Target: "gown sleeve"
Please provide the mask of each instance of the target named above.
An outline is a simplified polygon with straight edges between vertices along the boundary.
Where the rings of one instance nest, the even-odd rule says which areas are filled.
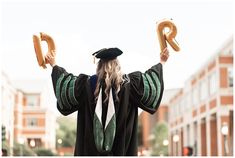
[[[57,101],[57,108],[60,112],[60,113],[64,115],[68,115],[74,112],[79,109],[80,104],[81,100],[85,97],[82,97],[84,91],[88,76],[83,74],[81,74],[78,76],[74,76],[73,74],[69,73],[63,68],[56,65],[56,66],[53,67],[52,74],[51,74],[53,85],[54,91]]]
[[[144,73],[142,73],[138,71],[131,73],[128,75],[130,79],[130,95],[132,103],[133,104],[148,112],[152,114],[156,112],[160,104],[162,97],[164,89],[163,75],[162,64],[160,63],[158,64],[153,66]]]

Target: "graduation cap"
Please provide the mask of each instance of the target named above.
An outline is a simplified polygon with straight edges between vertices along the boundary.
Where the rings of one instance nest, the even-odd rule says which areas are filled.
[[[120,49],[116,48],[105,48],[103,49],[102,49],[92,54],[94,56],[97,58],[103,59],[106,60],[110,60],[115,59],[115,58],[123,53]]]

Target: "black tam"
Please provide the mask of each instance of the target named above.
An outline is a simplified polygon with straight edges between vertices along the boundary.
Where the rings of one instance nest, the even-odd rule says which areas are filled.
[[[106,48],[102,49],[92,54],[93,55],[97,58],[103,59],[106,60],[110,60],[115,59],[115,58],[123,53],[119,48]]]

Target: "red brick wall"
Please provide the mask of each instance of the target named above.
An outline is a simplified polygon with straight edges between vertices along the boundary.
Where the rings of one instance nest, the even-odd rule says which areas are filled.
[[[233,64],[233,57],[219,57],[219,63],[224,64]]]
[[[217,130],[216,117],[214,120],[213,118],[210,122],[210,132],[211,140],[210,144],[211,148],[211,156],[216,156],[218,155],[217,142]]]
[[[183,155],[183,151],[184,143],[183,144],[184,140],[183,133],[183,128],[181,128],[180,136],[181,140],[180,139],[181,143],[181,155]]]
[[[207,156],[207,144],[206,141],[207,143],[206,138],[206,123],[204,122],[205,123],[201,123],[201,156]]]
[[[216,107],[216,99],[214,99],[210,101],[209,104],[210,109],[214,109],[212,108]]]
[[[221,103],[221,105],[229,105],[227,104],[233,105],[233,96],[222,96],[220,97]]]
[[[208,72],[213,69],[216,65],[216,61],[213,61],[213,62],[209,64],[208,68]]]
[[[206,105],[205,104],[201,106],[200,109],[200,113],[204,113],[206,110]]]
[[[227,88],[228,83],[227,74],[228,76],[227,68],[220,68],[220,88]]]

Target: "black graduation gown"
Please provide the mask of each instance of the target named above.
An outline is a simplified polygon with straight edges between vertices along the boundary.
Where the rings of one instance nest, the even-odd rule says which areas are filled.
[[[163,79],[162,64],[160,63],[153,66],[144,73],[137,71],[123,76],[124,80],[118,95],[120,101],[114,101],[116,120],[116,132],[113,143],[112,150],[108,153],[99,153],[94,142],[93,129],[93,121],[96,103],[93,93],[96,85],[96,75],[91,76],[83,74],[76,76],[68,72],[63,68],[58,66],[54,66],[51,75],[54,89],[57,100],[57,107],[61,114],[68,115],[76,111],[77,111],[77,135],[74,155],[90,155],[88,156],[112,155],[119,156],[124,155],[126,156],[137,155],[137,136],[138,114],[138,107],[152,114],[156,112],[160,104],[162,97],[164,88]]]

